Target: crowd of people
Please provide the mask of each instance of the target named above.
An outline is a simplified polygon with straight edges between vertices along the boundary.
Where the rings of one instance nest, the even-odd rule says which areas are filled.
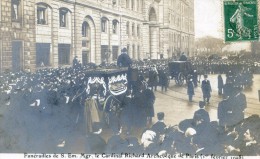
[[[162,91],[166,92],[170,81],[167,61],[149,62],[140,62],[133,63],[127,54],[126,50],[122,50],[123,54],[119,56],[117,63],[118,67],[126,67],[139,70],[133,79],[131,72],[128,72],[128,88],[127,92],[119,96],[112,96],[102,103],[91,94],[87,94],[86,90],[87,84],[87,77],[86,73],[89,69],[99,67],[94,64],[83,66],[74,58],[72,67],[52,69],[41,69],[34,73],[16,72],[18,73],[7,73],[0,76],[0,100],[2,105],[11,105],[16,106],[25,105],[38,108],[45,109],[49,107],[61,105],[71,105],[86,117],[86,153],[114,153],[118,154],[125,153],[167,155],[175,155],[179,154],[192,155],[198,154],[231,155],[259,155],[259,134],[257,129],[259,125],[251,125],[252,120],[259,123],[259,116],[254,116],[244,119],[244,111],[247,106],[246,98],[242,91],[245,86],[244,77],[247,77],[246,82],[252,83],[253,73],[249,67],[244,67],[240,71],[232,64],[227,64],[229,69],[225,69],[224,64],[217,63],[218,66],[224,66],[223,70],[217,70],[221,67],[211,67],[211,69],[201,69],[201,67],[209,66],[198,60],[191,60],[197,71],[187,81],[187,92],[190,103],[194,94],[194,87],[198,87],[198,74],[204,75],[204,80],[201,80],[201,87],[203,95],[203,99],[199,103],[199,109],[195,112],[193,119],[186,119],[175,126],[166,125],[164,122],[164,112],[155,113],[154,106],[156,98],[154,93],[159,85]],[[218,115],[219,122],[215,121],[211,121],[208,113],[205,109],[205,105],[210,102],[212,89],[206,73],[226,74],[227,78],[225,85],[220,74],[218,80],[219,95],[223,95],[223,99],[218,106]],[[106,124],[112,131],[112,135],[106,140],[102,135],[106,129]],[[157,114],[157,122],[153,124],[152,120]],[[94,119],[94,115],[97,116],[103,119]],[[199,70],[207,70],[208,72],[202,72]],[[182,57],[181,60],[189,60]],[[91,107],[95,104],[95,109]],[[211,66],[216,64],[212,62]]]

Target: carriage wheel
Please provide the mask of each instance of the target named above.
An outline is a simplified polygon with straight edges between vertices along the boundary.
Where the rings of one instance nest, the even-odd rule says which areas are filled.
[[[179,73],[177,77],[177,84],[181,86],[183,85],[185,78],[185,76],[181,73]]]

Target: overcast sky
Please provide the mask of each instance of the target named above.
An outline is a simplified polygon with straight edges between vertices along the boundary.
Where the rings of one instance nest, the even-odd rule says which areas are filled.
[[[223,30],[224,25],[222,21],[222,12],[223,12],[222,8],[222,4],[221,0],[194,0],[195,4],[195,38],[198,38],[206,36],[212,36],[214,37],[223,39],[224,35]],[[250,43],[248,42],[234,42],[226,49],[230,51],[246,50],[250,50]]]
[[[195,4],[195,37],[198,38],[205,36],[212,36],[216,37],[221,38],[223,37],[222,32],[222,17],[221,19],[222,13],[222,7],[221,0],[194,0]]]

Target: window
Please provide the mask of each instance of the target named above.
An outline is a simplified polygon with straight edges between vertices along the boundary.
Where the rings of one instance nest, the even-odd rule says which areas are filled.
[[[84,23],[83,21],[82,28],[82,37],[87,37],[89,34],[89,24],[85,21]]]
[[[132,36],[135,36],[135,24],[133,22],[132,27]]]
[[[116,0],[112,0],[112,4],[115,5],[116,5]]]
[[[132,0],[131,9],[134,10],[135,10],[135,2],[134,1],[136,0]]]
[[[107,20],[103,18],[101,20],[101,31],[105,33],[106,31],[107,33]]]
[[[70,44],[58,44],[58,61],[59,65],[69,65],[70,63]]]
[[[140,25],[137,25],[137,36],[140,37]]]
[[[21,1],[19,0],[14,0],[10,1],[12,2],[11,14],[13,22],[14,21],[18,21],[19,20],[21,15],[21,11],[20,7]]]
[[[128,36],[130,32],[129,23],[128,21],[126,24],[126,33]]]
[[[113,20],[112,28],[113,32],[113,34],[117,34],[118,26],[118,21],[117,20]]]
[[[38,5],[37,8],[37,24],[44,24],[42,25],[47,24],[47,6],[43,5]]]
[[[68,16],[67,18],[68,14],[68,10],[63,8],[64,9],[60,9],[60,27],[67,27],[67,20]]]
[[[51,46],[50,48],[51,44],[49,43],[36,43],[36,66],[39,67],[50,66],[50,50]]]

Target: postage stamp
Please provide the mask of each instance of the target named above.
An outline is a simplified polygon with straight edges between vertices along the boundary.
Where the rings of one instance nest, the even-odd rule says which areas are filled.
[[[225,40],[226,42],[243,41],[254,41],[259,39],[258,20],[257,0],[224,0],[224,34]]]

